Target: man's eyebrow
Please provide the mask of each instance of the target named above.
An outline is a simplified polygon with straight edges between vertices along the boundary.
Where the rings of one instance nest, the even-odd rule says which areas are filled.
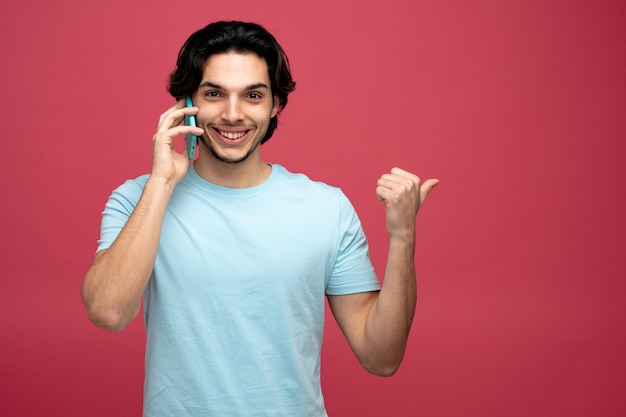
[[[266,84],[262,83],[258,83],[250,85],[246,89],[246,91],[262,89],[269,89],[269,88]]]
[[[261,89],[268,89],[269,91],[269,87],[264,83],[257,83],[247,86],[244,91],[256,90]],[[199,87],[200,88],[206,87],[211,88],[222,90],[224,88],[220,85],[209,81],[204,81],[206,82],[201,83]]]
[[[201,84],[200,84],[199,88],[203,87],[207,87],[219,89],[223,89],[222,88],[220,85],[207,81],[206,81]]]

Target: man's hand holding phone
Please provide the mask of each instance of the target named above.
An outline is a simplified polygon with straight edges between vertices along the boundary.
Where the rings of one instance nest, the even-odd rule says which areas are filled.
[[[159,178],[175,186],[186,174],[189,166],[191,153],[187,142],[192,143],[192,135],[196,137],[202,135],[203,130],[195,126],[182,124],[183,120],[189,120],[192,115],[194,119],[198,111],[198,107],[191,107],[187,106],[186,99],[181,99],[172,107],[163,113],[160,118],[156,133],[153,138],[153,160],[151,177],[155,179]],[[182,153],[175,152],[174,143],[174,139],[181,135],[185,135],[187,139]]]

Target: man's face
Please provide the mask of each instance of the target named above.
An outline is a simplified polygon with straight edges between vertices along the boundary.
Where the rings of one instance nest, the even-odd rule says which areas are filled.
[[[205,129],[204,138],[211,156],[221,161],[229,163],[240,163],[252,155],[260,156],[260,143],[266,133],[270,119],[276,115],[279,104],[277,98],[273,100],[267,65],[264,59],[253,53],[223,53],[210,56],[206,61],[201,83],[193,98],[194,105],[200,109],[196,117],[199,126]]]

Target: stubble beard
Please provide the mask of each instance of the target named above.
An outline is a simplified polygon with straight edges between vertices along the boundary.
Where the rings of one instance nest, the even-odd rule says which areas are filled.
[[[248,159],[251,154],[260,146],[260,142],[259,142],[249,150],[245,155],[240,158],[234,159],[236,158],[228,158],[221,155],[211,146],[207,146],[209,153],[216,159],[221,162],[228,164],[236,164],[241,163]]]
[[[217,160],[224,163],[229,164],[236,164],[241,163],[247,160],[254,151],[261,145],[262,139],[257,141],[255,145],[250,148],[246,154],[239,158],[229,158],[219,154],[216,150],[214,146],[210,145],[210,141],[207,141],[204,136],[200,136],[199,138],[211,155]],[[262,137],[263,139],[268,132],[264,132]]]

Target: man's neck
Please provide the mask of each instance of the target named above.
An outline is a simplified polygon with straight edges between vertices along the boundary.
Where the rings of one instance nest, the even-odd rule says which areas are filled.
[[[193,164],[198,175],[205,180],[214,184],[230,188],[249,188],[257,186],[264,182],[269,176],[272,170],[271,166],[262,160],[259,154],[256,158],[251,155],[249,158],[242,162],[236,163],[229,163],[220,161],[204,153]]]

